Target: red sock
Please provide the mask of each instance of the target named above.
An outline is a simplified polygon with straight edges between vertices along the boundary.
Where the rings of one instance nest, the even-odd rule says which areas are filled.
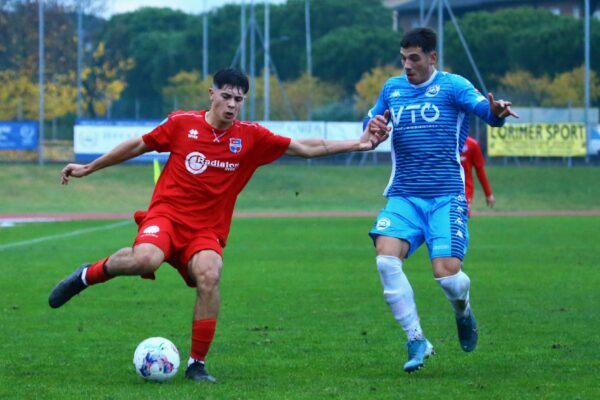
[[[85,279],[88,285],[92,285],[105,282],[114,277],[109,275],[105,272],[105,264],[109,257],[103,259],[94,263],[89,267],[87,268],[86,275]]]
[[[216,319],[204,319],[202,320],[194,320],[192,324],[192,332],[191,357],[197,360],[204,361],[208,352],[214,336],[216,325]]]

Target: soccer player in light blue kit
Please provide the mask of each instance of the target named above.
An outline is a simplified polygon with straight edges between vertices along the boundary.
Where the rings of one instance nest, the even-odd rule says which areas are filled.
[[[407,335],[408,360],[403,367],[406,372],[413,372],[421,368],[432,349],[422,330],[414,299],[413,290],[402,268],[403,263],[423,242],[427,244],[434,277],[454,309],[461,348],[467,352],[473,351],[477,343],[477,324],[469,302],[470,279],[462,270],[462,261],[468,246],[468,211],[464,189],[464,173],[461,166],[460,153],[469,131],[469,114],[473,113],[492,126],[502,126],[507,116],[519,117],[511,110],[511,102],[495,99],[490,92],[486,100],[470,82],[461,76],[436,70],[436,33],[428,28],[416,28],[406,33],[401,40],[400,52],[405,74],[390,78],[384,85],[376,103],[365,120],[366,132],[392,131],[392,173],[384,194],[389,200],[379,214],[370,234],[376,246],[376,261],[384,291],[384,296],[394,316]]]

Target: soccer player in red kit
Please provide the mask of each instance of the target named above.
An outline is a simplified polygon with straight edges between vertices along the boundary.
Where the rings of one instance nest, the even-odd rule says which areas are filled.
[[[371,150],[387,138],[387,130],[364,132],[360,140],[339,141],[316,139],[296,140],[274,134],[259,124],[236,120],[249,88],[247,77],[237,69],[230,68],[216,72],[209,92],[211,103],[209,111],[175,111],[156,128],[143,136],[126,140],[107,153],[88,164],[68,164],[62,171],[62,183],[66,185],[71,177],[83,177],[97,170],[120,163],[150,151],[170,152],[169,158],[157,183],[147,211],[137,211],[134,216],[139,230],[132,246],[120,249],[110,256],[91,264],[84,264],[54,287],[49,297],[49,303],[52,308],[58,308],[89,286],[101,283],[119,275],[138,275],[152,280],[156,271],[164,261],[176,268],[188,286],[196,288],[196,301],[193,314],[190,356],[185,376],[195,381],[216,382],[215,378],[206,372],[204,361],[213,339],[220,303],[219,281],[223,264],[222,250],[226,245],[236,198],[258,167],[274,161],[285,154],[309,158],[345,152]]]
[[[479,144],[477,140],[469,136],[468,136],[463,147],[461,154],[461,162],[465,175],[465,189],[468,206],[468,214],[471,215],[472,203],[474,192],[474,186],[472,169],[474,166],[480,183],[484,191],[487,205],[492,208],[495,205],[496,201],[493,195],[485,170],[485,160]]]

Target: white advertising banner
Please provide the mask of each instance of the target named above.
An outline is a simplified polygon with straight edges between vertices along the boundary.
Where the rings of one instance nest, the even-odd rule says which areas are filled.
[[[150,121],[104,120],[79,120],[74,128],[74,152],[77,161],[84,162],[90,161],[109,151],[122,142],[130,138],[142,135],[152,130],[161,121],[154,120]],[[263,121],[259,123],[276,134],[297,139],[306,139],[310,138],[334,140],[357,140],[362,134],[362,122],[291,121]],[[139,157],[133,160],[139,162],[150,161],[157,158],[163,162],[169,154],[152,152]],[[375,151],[380,152],[390,152],[390,141],[389,139],[378,147]]]

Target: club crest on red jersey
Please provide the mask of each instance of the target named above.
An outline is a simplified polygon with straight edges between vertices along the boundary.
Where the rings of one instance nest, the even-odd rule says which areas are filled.
[[[229,147],[230,151],[233,153],[240,153],[242,149],[242,139],[240,138],[230,138]]]

